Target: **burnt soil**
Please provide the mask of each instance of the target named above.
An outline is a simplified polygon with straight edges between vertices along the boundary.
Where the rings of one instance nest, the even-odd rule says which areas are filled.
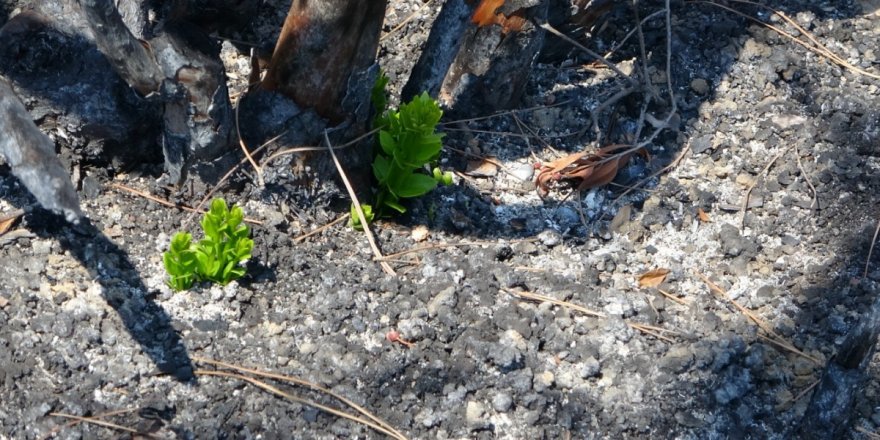
[[[647,146],[651,159],[634,158],[611,185],[579,193],[561,184],[540,198],[533,182],[535,164],[596,146],[590,117],[600,103],[626,85],[572,47],[556,41],[557,57],[539,60],[518,110],[473,122],[446,121],[442,167],[464,173],[470,159],[459,152],[495,157],[504,168],[487,166],[484,175],[456,174],[455,183],[410,203],[407,215],[375,224],[376,239],[386,255],[430,245],[390,261],[398,276],[385,275],[362,234],[340,223],[304,240],[294,239],[349,212],[346,200],[314,206],[297,197],[283,165],[275,166],[265,187],[256,186],[252,170],[245,166],[216,194],[245,208],[256,244],[246,277],[225,287],[201,285],[177,294],[166,287],[161,255],[177,230],[200,234],[197,217],[120,189],[119,185],[194,206],[213,184],[194,181],[177,190],[163,184],[160,163],[109,165],[80,160],[77,151],[59,151],[69,165],[90,222],[75,227],[39,208],[5,165],[0,165],[0,215],[23,207],[27,213],[0,240],[0,438],[36,439],[56,430],[56,438],[131,438],[132,434],[92,424],[60,427],[70,421],[52,413],[88,416],[128,409],[105,420],[165,439],[383,438],[370,428],[276,396],[239,379],[203,375],[205,358],[307,379],[352,399],[411,438],[793,438],[809,401],[811,388],[847,333],[876,298],[880,284],[880,249],[865,266],[880,207],[880,81],[838,66],[767,29],[715,6],[675,1],[672,8],[671,78],[680,115]],[[770,1],[853,66],[880,73],[880,5],[875,1],[774,1]],[[440,2],[391,1],[379,56],[396,97],[438,10]],[[647,112],[660,121],[666,116],[666,28],[662,14],[644,24],[649,76],[657,94]],[[847,436],[860,439],[880,430],[880,363],[873,361],[855,403]],[[599,114],[599,127],[611,142],[632,142],[645,94],[635,94]],[[230,38],[271,46],[288,5],[284,1],[262,2],[256,24]],[[635,26],[630,9],[622,8],[605,17],[585,44],[603,54]],[[770,343],[768,333],[707,286],[700,276],[709,278],[798,352]],[[247,77],[247,46],[223,43],[232,85]],[[641,59],[635,37],[609,58],[629,70]],[[530,292],[598,311],[600,318],[559,304],[526,300],[515,292]],[[657,267],[671,271],[659,287],[639,287],[638,276]],[[729,2],[734,7],[793,33],[795,28],[767,12]],[[269,380],[282,390],[326,404],[338,405],[323,394]],[[671,163],[669,171],[626,193],[626,189]],[[662,7],[662,2],[642,2],[642,18]],[[425,241],[414,240],[414,229],[429,231]],[[394,330],[412,346],[386,338]],[[654,326],[653,334],[637,330],[632,323]],[[748,211],[741,217],[742,199],[749,193]],[[0,19],[16,12],[0,5]],[[641,140],[655,130],[647,122]]]

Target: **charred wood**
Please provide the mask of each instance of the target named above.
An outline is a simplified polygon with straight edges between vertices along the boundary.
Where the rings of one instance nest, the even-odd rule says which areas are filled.
[[[77,222],[82,215],[77,195],[70,181],[69,175],[55,155],[54,143],[43,133],[38,128],[31,119],[30,115],[7,83],[0,77],[0,134],[0,153],[10,166],[13,172],[44,208],[60,213],[69,221]]]

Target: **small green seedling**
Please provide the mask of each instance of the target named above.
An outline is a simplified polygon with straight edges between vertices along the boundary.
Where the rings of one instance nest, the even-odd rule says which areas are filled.
[[[438,183],[446,185],[452,184],[452,173],[442,172],[436,165],[428,174],[429,166],[438,160],[442,145],[443,134],[435,131],[443,113],[437,102],[425,92],[403,105],[397,111],[385,110],[387,99],[384,88],[389,80],[382,74],[376,82],[371,95],[374,106],[379,114],[374,125],[381,128],[378,135],[380,149],[377,153],[372,165],[373,173],[377,181],[373,205],[361,205],[368,223],[377,217],[383,217],[393,212],[404,213],[407,209],[401,204],[401,199],[421,196],[434,189]],[[358,229],[362,227],[354,206],[351,208],[351,225]]]
[[[239,264],[250,258],[253,247],[253,240],[249,238],[249,229],[243,222],[243,210],[236,205],[230,210],[223,199],[214,199],[209,211],[204,214],[201,224],[206,237],[196,244],[192,244],[192,237],[190,233],[178,232],[172,238],[170,248],[163,256],[164,265],[169,275],[168,285],[176,291],[189,289],[195,281],[210,281],[224,285],[245,275],[245,268]]]

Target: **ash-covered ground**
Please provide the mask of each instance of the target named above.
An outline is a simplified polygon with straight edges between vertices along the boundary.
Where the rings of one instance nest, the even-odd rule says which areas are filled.
[[[370,428],[276,396],[241,380],[198,374],[213,367],[195,359],[207,358],[307,379],[348,397],[413,439],[481,438],[794,438],[823,366],[876,297],[880,283],[880,250],[876,250],[864,278],[867,254],[880,213],[880,80],[843,68],[760,25],[706,3],[672,2],[671,78],[679,116],[647,146],[651,159],[634,158],[611,185],[579,193],[561,185],[540,198],[534,183],[535,164],[596,146],[591,116],[602,102],[627,84],[564,42],[561,56],[538,62],[518,110],[475,122],[445,121],[444,167],[461,172],[454,183],[411,203],[406,216],[376,223],[377,240],[386,256],[430,244],[432,248],[396,256],[391,262],[398,276],[384,274],[362,234],[341,223],[303,241],[293,239],[346,213],[348,206],[311,206],[286,196],[282,169],[274,184],[260,189],[247,167],[218,193],[263,224],[252,226],[256,248],[245,278],[226,287],[202,285],[180,294],[169,291],[161,259],[172,234],[181,229],[198,232],[198,218],[118,189],[118,184],[193,205],[204,196],[206,185],[173,194],[160,183],[161,163],[108,169],[70,160],[91,226],[71,226],[39,209],[5,165],[0,165],[0,215],[24,207],[28,213],[0,241],[0,438],[37,439],[57,429],[56,438],[130,438],[136,435],[91,424],[58,428],[69,421],[51,413],[88,416],[128,409],[105,420],[160,438],[201,439],[312,438],[382,438]],[[769,1],[854,67],[880,74],[880,5],[871,1],[802,1]],[[379,56],[395,95],[401,88],[442,2],[391,1]],[[650,82],[659,93],[646,110],[658,123],[668,114],[665,22],[662,13],[644,23],[644,36]],[[880,364],[874,362],[856,400],[848,436],[863,439],[880,430]],[[632,142],[647,91],[623,99],[598,114],[599,128],[610,142]],[[630,9],[614,10],[584,43],[605,54],[635,26]],[[259,18],[249,31],[225,37],[271,46],[287,8],[286,1],[262,4]],[[232,85],[247,77],[246,46],[223,43]],[[630,72],[641,60],[636,36],[608,58]],[[725,3],[796,35],[794,27],[769,13],[729,2]],[[638,276],[658,267],[671,271],[659,287],[639,287]],[[538,294],[599,312],[601,318],[555,303],[530,301],[516,292]],[[467,174],[470,155],[493,157],[498,164]],[[325,395],[272,382],[288,392],[335,405]],[[641,18],[661,9],[662,1],[642,2]],[[731,299],[759,318],[773,336],[730,303]],[[634,185],[670,164],[670,170],[629,192]],[[700,278],[705,275],[726,292],[726,300]],[[412,346],[388,340],[393,330]],[[772,342],[774,336],[793,345],[791,350]],[[641,139],[656,129],[647,121]]]

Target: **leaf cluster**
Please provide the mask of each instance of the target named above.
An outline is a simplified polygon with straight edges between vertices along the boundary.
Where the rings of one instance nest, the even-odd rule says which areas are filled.
[[[407,103],[402,105],[397,111],[386,110],[387,100],[384,89],[389,79],[381,74],[371,93],[373,104],[379,115],[373,125],[381,128],[378,133],[378,141],[380,148],[375,157],[372,166],[373,173],[377,183],[373,205],[362,205],[367,222],[378,216],[382,217],[391,212],[404,213],[407,209],[401,204],[401,199],[421,196],[431,191],[440,183],[447,185],[452,183],[451,173],[445,173],[436,167],[428,174],[429,165],[437,161],[442,147],[443,134],[435,131],[443,113],[437,102],[424,92]],[[353,205],[352,210],[352,225],[360,229],[360,223]]]
[[[169,276],[168,285],[176,291],[189,289],[195,281],[210,281],[224,285],[243,276],[246,269],[239,264],[250,258],[253,247],[253,240],[249,238],[249,229],[243,222],[243,210],[234,204],[230,210],[223,199],[215,199],[201,221],[205,237],[196,244],[192,243],[192,234],[178,231],[172,238],[169,250],[163,256],[164,265]]]

